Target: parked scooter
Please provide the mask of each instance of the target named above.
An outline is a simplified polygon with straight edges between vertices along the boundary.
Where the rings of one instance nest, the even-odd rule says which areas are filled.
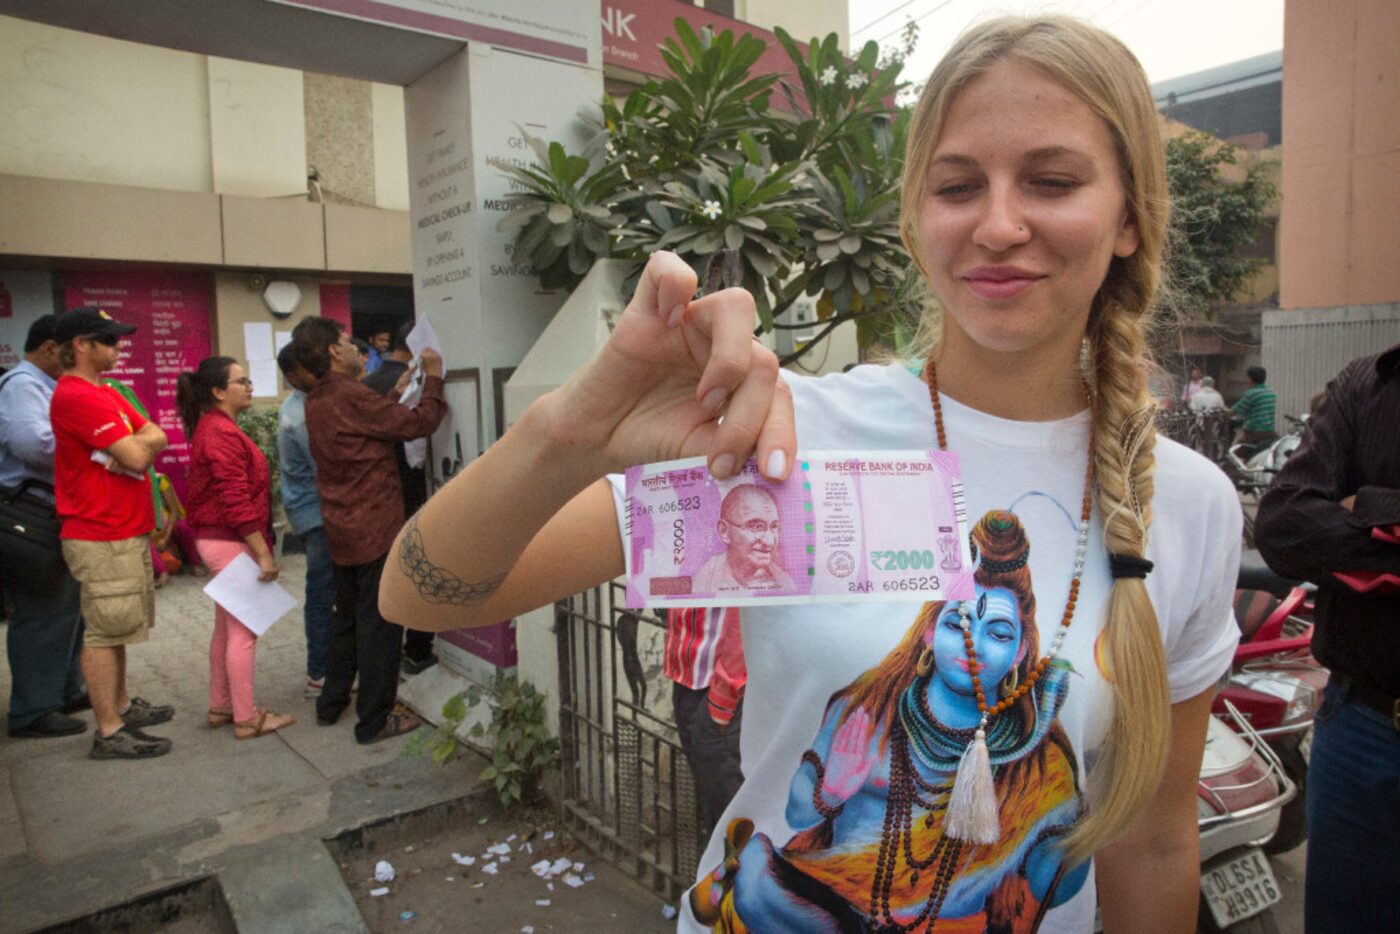
[[[1211,715],[1198,786],[1197,804],[1201,859],[1201,892],[1197,926],[1199,931],[1238,934],[1272,934],[1278,930],[1270,910],[1283,896],[1264,849],[1278,830],[1281,812],[1297,797],[1297,790],[1274,752],[1239,710],[1226,700],[1223,716]]]
[[[1311,655],[1313,586],[1281,578],[1270,570],[1256,551],[1246,551],[1243,555],[1234,610],[1242,635],[1227,683],[1217,696],[1212,712],[1223,716],[1230,704],[1268,744],[1300,794],[1281,811],[1279,829],[1264,850],[1271,854],[1287,852],[1306,839],[1305,806],[1306,776],[1313,721],[1329,674]]]
[[[1236,443],[1228,449],[1223,466],[1240,492],[1258,495],[1265,489],[1282,468],[1287,459],[1299,445],[1306,422],[1304,418],[1285,414],[1284,419],[1289,427],[1289,431],[1272,441],[1261,444]]]

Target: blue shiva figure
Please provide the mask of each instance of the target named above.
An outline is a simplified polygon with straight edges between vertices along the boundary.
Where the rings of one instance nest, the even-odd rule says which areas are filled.
[[[1056,718],[1067,694],[1068,663],[1058,660],[1038,669],[1039,643],[1026,533],[1014,513],[993,510],[972,531],[974,553],[979,555],[970,631],[983,685],[1009,696],[1023,680],[1034,685],[989,722],[987,736],[1000,817],[1000,838],[984,846],[943,836],[943,816],[958,764],[981,718],[956,602],[926,603],[897,647],[875,667],[830,698],[818,733],[792,780],[785,819],[795,834],[779,849],[746,818],[732,820],[727,832],[725,861],[692,889],[690,906],[699,921],[725,932],[766,931],[797,932],[910,930],[965,931],[1035,931],[1048,909],[1073,897],[1083,886],[1090,864],[1068,865],[1061,844],[1082,810],[1076,755]]]

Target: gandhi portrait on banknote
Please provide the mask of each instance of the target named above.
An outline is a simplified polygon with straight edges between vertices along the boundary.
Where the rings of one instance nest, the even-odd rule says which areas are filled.
[[[794,587],[793,580],[780,564],[777,552],[781,532],[778,508],[773,496],[759,485],[748,483],[734,486],[724,498],[716,531],[726,549],[707,560],[695,578],[694,589],[697,593],[742,590],[788,590]]]

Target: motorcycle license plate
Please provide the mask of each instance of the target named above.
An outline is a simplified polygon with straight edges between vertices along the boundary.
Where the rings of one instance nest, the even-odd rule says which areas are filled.
[[[1222,928],[1263,911],[1281,900],[1281,893],[1267,858],[1260,849],[1254,848],[1233,859],[1206,867],[1201,876],[1201,889],[1217,925]]]

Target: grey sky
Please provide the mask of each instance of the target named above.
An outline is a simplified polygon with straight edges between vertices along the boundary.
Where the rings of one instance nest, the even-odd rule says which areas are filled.
[[[1002,13],[1060,12],[1084,18],[1118,35],[1140,58],[1152,83],[1283,48],[1283,0],[1043,0],[1034,3],[998,2],[991,0],[863,0],[850,4],[851,50],[857,49],[869,39],[879,40],[882,46],[895,44],[897,31],[910,19],[919,19],[920,41],[903,74],[909,80],[922,81],[959,32],[974,22]]]

